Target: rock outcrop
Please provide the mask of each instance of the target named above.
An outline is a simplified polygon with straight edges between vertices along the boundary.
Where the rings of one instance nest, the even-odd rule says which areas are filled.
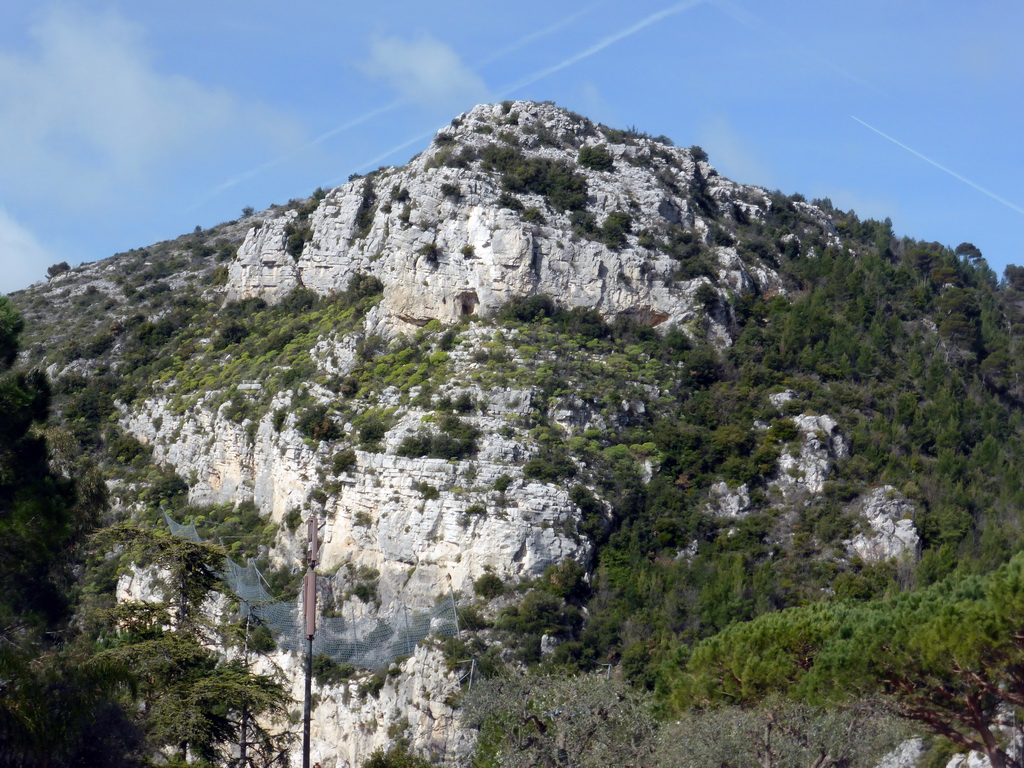
[[[571,388],[478,380],[470,374],[444,386],[475,404],[459,417],[480,434],[470,457],[413,456],[402,446],[437,425],[439,394],[403,383],[374,388],[370,406],[387,414],[385,430],[371,446],[352,439],[359,427],[338,424],[349,458],[338,464],[338,446],[301,431],[298,412],[314,405],[340,412],[340,384],[365,361],[360,344],[478,316],[491,315],[512,300],[546,295],[562,307],[595,310],[608,322],[621,318],[726,348],[737,329],[735,305],[744,297],[787,293],[775,268],[778,245],[753,247],[728,233],[772,217],[781,196],[721,178],[698,151],[677,148],[632,132],[612,131],[549,104],[520,103],[476,107],[439,132],[428,149],[403,168],[385,168],[287,209],[268,210],[235,226],[245,237],[226,267],[187,284],[218,287],[228,301],[258,297],[274,303],[301,287],[323,296],[344,293],[358,276],[373,276],[383,288],[380,299],[349,333],[333,328],[317,337],[306,359],[309,380],[262,395],[265,381],[237,381],[185,396],[171,383],[159,384],[117,414],[121,428],[152,449],[152,459],[187,479],[189,503],[200,505],[253,503],[264,520],[270,561],[282,569],[302,562],[304,543],[298,519],[315,513],[323,522],[320,566],[336,612],[369,623],[433,606],[440,596],[472,595],[475,582],[486,573],[512,584],[539,578],[548,567],[570,559],[588,568],[594,544],[580,532],[583,514],[564,482],[538,481],[523,468],[541,449],[536,429],[584,442],[589,434],[649,423],[651,404],[664,396],[657,385],[639,383],[606,402]],[[321,690],[313,718],[314,754],[325,768],[359,765],[375,749],[406,738],[413,748],[457,764],[469,745],[449,703],[459,677],[430,640],[388,673],[382,687],[368,695],[359,678]],[[793,509],[815,496],[850,449],[831,416],[804,413],[792,417],[793,437],[781,448],[776,468],[755,500],[747,486],[712,485],[708,511],[735,520],[761,507]],[[789,199],[787,220],[802,222],[778,242],[798,249],[804,236],[838,242],[827,216],[815,206]],[[460,327],[451,355],[461,370],[473,372],[473,355],[502,346],[497,334],[471,323]],[[593,498],[587,523],[591,532],[602,526],[599,486],[582,459],[565,457]],[[264,663],[284,673],[300,699],[300,659],[279,651]],[[639,483],[650,483],[660,459],[644,446],[630,446]],[[121,584],[119,597],[139,600],[153,585],[142,574]],[[863,560],[890,546],[877,540],[850,543]],[[521,180],[523,166],[548,174],[558,189]],[[539,651],[554,654],[562,639],[545,633]],[[786,391],[770,398],[780,411],[794,395]],[[553,362],[537,349],[523,366]],[[215,364],[230,366],[234,352],[227,348]],[[696,554],[696,540],[680,557]]]
[[[358,768],[375,749],[387,750],[400,737],[414,745],[419,752],[452,765],[460,765],[472,747],[471,733],[459,727],[451,699],[460,689],[459,670],[449,669],[441,652],[436,647],[421,645],[416,648],[411,656],[389,670],[377,691],[367,691],[366,678],[362,677],[335,684],[316,685],[318,703],[311,716],[310,743],[311,758],[326,768]],[[276,655],[263,662],[262,670],[266,673],[280,671],[292,684],[291,696],[299,702],[303,695],[302,659],[288,655]]]
[[[770,263],[715,236],[715,216],[738,216],[748,221],[764,218],[773,200],[763,189],[731,183],[695,154],[639,136],[624,137],[551,105],[519,101],[508,108],[496,104],[476,107],[439,132],[428,149],[403,168],[386,168],[332,190],[306,218],[290,209],[251,229],[229,268],[228,297],[261,296],[273,301],[299,285],[323,295],[344,289],[356,273],[373,274],[386,286],[379,319],[381,331],[411,330],[435,319],[451,324],[464,316],[489,314],[512,299],[547,293],[565,306],[595,308],[608,319],[624,315],[661,328],[679,326],[722,344],[730,343],[731,301],[751,292],[785,291]],[[510,196],[502,186],[494,156],[515,151],[540,163],[561,164],[586,185],[586,204],[572,208],[527,189]],[[711,261],[691,276],[680,271],[680,261],[656,246],[651,234],[672,225],[712,253]],[[598,168],[577,162],[581,148],[606,150],[609,160]],[[799,202],[800,212],[831,232],[825,213]],[[620,229],[608,235],[610,215]]]
[[[917,508],[893,486],[883,486],[873,490],[870,494],[856,502],[851,509],[866,525],[867,531],[859,533],[847,543],[849,551],[869,563],[896,559],[907,556],[916,557],[919,551],[921,542],[913,518]]]
[[[339,489],[317,505],[325,523],[321,553],[322,568],[329,570],[345,565],[373,569],[379,573],[378,597],[386,613],[399,605],[428,607],[453,584],[455,589],[471,594],[473,581],[488,571],[512,582],[539,577],[547,566],[569,559],[589,562],[591,544],[574,533],[579,513],[565,489],[523,479],[521,463],[528,455],[521,446],[494,431],[484,433],[477,458],[461,462],[430,458],[406,458],[389,453],[355,452],[355,465],[337,478]],[[253,502],[280,528],[278,558],[282,562],[302,547],[282,524],[287,511],[305,506],[330,473],[328,445],[311,446],[291,426],[275,432],[270,413],[252,430],[202,407],[177,415],[164,399],[155,399],[148,408],[125,415],[123,426],[154,449],[154,458],[191,477],[190,502],[198,504]],[[393,427],[385,441],[393,444],[420,422],[422,412],[411,411]],[[497,480],[508,477],[504,490],[494,490]]]

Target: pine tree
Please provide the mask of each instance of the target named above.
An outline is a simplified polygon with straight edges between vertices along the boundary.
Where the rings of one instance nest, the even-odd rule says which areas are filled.
[[[272,677],[253,673],[241,659],[226,660],[217,649],[223,649],[225,638],[212,620],[209,599],[213,597],[226,556],[221,548],[125,525],[104,531],[104,539],[125,548],[125,556],[137,568],[153,567],[163,585],[162,601],[150,603],[123,603],[110,614],[113,635],[101,657],[127,665],[136,674],[139,690],[138,720],[144,729],[151,748],[173,750],[179,760],[228,761],[246,728],[245,740],[269,744],[268,753],[279,754],[286,735],[273,735],[256,725],[260,717],[274,719],[283,715],[289,699],[281,682]]]

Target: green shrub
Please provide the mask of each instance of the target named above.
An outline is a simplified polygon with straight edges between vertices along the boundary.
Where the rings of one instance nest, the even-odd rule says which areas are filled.
[[[480,151],[483,169],[500,173],[503,187],[506,193],[520,193],[527,192],[543,196],[549,205],[560,211],[570,211],[584,208],[587,200],[587,186],[585,178],[572,170],[566,163],[545,158],[528,157],[517,147],[490,144]]]
[[[358,695],[361,699],[369,696],[376,697],[383,688],[387,678],[386,672],[380,670],[359,684],[357,691]],[[389,764],[383,763],[380,768]]]
[[[338,452],[332,457],[331,464],[331,472],[336,475],[350,472],[356,466],[357,458],[355,451],[350,448]]]
[[[614,211],[607,216],[601,227],[599,239],[605,244],[613,248],[618,248],[626,244],[626,236],[631,230],[632,220],[630,214],[620,211]]]
[[[425,481],[421,481],[414,484],[413,488],[417,491],[422,494],[425,500],[437,500],[440,496],[440,491],[434,486]]]
[[[304,436],[317,441],[331,441],[339,439],[344,436],[344,432],[338,424],[329,416],[327,407],[323,405],[315,405],[306,410],[296,423],[296,429]]]
[[[580,165],[598,171],[611,171],[614,167],[614,161],[612,155],[605,145],[587,145],[580,148],[577,159]]]
[[[560,564],[549,566],[544,572],[540,587],[563,600],[573,600],[581,598],[585,595],[588,589],[585,579],[585,569],[576,560],[566,559]]]
[[[492,572],[486,572],[474,581],[474,593],[478,596],[488,599],[492,599],[501,596],[505,591],[505,585],[501,578]]]
[[[68,262],[62,261],[63,262],[56,263],[47,268],[47,278],[50,279],[56,276],[64,273],[70,271],[71,268]]]
[[[380,450],[380,443],[384,438],[390,426],[390,420],[382,413],[378,411],[368,411],[358,420],[355,426],[360,440],[360,445],[366,450]]]
[[[283,408],[280,408],[275,410],[272,416],[272,426],[276,432],[280,432],[284,426],[287,418],[287,410]]]
[[[313,656],[311,665],[314,678],[319,686],[333,685],[345,681],[355,674],[355,667],[348,663],[337,663],[329,655],[321,653]]]
[[[505,208],[510,210],[521,211],[525,210],[522,202],[512,194],[506,191],[503,191],[496,200],[496,205],[500,208]]]
[[[799,430],[795,423],[790,419],[782,419],[774,422],[769,428],[766,434],[766,439],[772,443],[786,443],[796,439],[799,435]]]
[[[431,768],[435,764],[426,759],[409,752],[408,747],[403,744],[398,744],[385,751],[382,747],[375,750],[363,765],[363,768]]]
[[[294,221],[290,221],[285,225],[284,232],[286,239],[285,251],[295,259],[300,257],[305,244],[312,238],[312,228],[306,223],[301,223]]]
[[[479,429],[451,414],[446,414],[439,423],[440,431],[433,434],[421,432],[416,435],[407,436],[398,447],[396,454],[403,457],[414,458],[426,456],[451,460],[465,459],[477,451],[476,440],[479,435]]]
[[[547,483],[554,483],[560,480],[575,476],[577,470],[567,451],[562,448],[557,449],[546,445],[537,456],[526,463],[523,468],[524,477]]]
[[[374,191],[371,179],[368,175],[362,185],[360,204],[355,217],[355,237],[360,238],[365,238],[372,226],[377,201],[377,197]]]
[[[272,634],[268,626],[263,623],[252,628],[249,633],[248,642],[249,648],[257,653],[268,654],[274,651],[277,647]]]
[[[435,241],[424,245],[420,250],[419,253],[425,257],[427,263],[434,265],[438,263],[441,255],[441,251]]]
[[[539,208],[531,206],[522,209],[521,217],[524,222],[539,224],[544,224],[546,220]]]
[[[471,395],[467,392],[463,392],[454,402],[452,406],[455,411],[462,413],[468,413],[476,409],[476,404]]]

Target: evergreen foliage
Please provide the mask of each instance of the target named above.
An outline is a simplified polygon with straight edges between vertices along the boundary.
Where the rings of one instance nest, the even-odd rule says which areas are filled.
[[[551,207],[561,212],[579,210],[586,206],[587,194],[586,179],[575,172],[565,163],[544,158],[528,157],[518,147],[489,144],[481,150],[482,167],[486,170],[500,173],[503,189],[510,194],[527,192],[543,196]]]
[[[12,370],[23,322],[8,298],[0,295],[0,766],[103,765],[108,756],[121,756],[129,766],[141,740],[112,700],[118,689],[132,684],[124,666],[92,658],[78,647],[76,633],[69,625],[68,569],[76,562],[76,547],[95,524],[106,503],[105,488],[92,467],[79,458],[73,440],[64,432],[42,430],[48,415],[50,393],[44,375]],[[89,732],[99,723],[107,730],[93,738]],[[64,634],[64,645],[56,640]]]
[[[882,600],[814,605],[764,616],[749,624],[738,624],[698,645],[670,676],[671,700],[677,712],[693,704],[742,703],[758,700],[778,690],[816,702],[836,702],[855,695],[877,697],[893,712],[962,747],[982,752],[998,767],[1018,765],[998,728],[1004,711],[1024,705],[1024,645],[1019,632],[1020,611],[1024,604],[1024,554],[1019,554],[988,576],[952,577],[927,588]]]
[[[529,392],[529,403],[498,429],[525,448],[518,469],[469,489],[419,484],[417,501],[474,492],[457,507],[463,527],[504,514],[513,482],[558,484],[580,514],[558,533],[593,545],[591,563],[562,563],[518,590],[487,573],[474,584],[489,633],[513,659],[559,673],[588,673],[612,664],[634,695],[693,726],[749,732],[770,717],[817,723],[824,734],[851,703],[828,698],[842,689],[916,720],[960,746],[986,750],[997,768],[1013,763],[992,727],[999,705],[1024,706],[1014,615],[1019,615],[1022,480],[1024,269],[1010,266],[1000,282],[971,243],[950,247],[894,237],[891,222],[864,220],[817,200],[829,220],[809,213],[802,197],[774,192],[761,220],[743,200],[717,201],[706,165],[687,189],[641,132],[601,129],[608,142],[642,148],[622,156],[654,171],[665,191],[686,196],[711,227],[697,232],[677,214],[635,232],[631,200],[600,221],[588,207],[586,169],[612,172],[614,155],[604,146],[583,145],[574,163],[526,153],[513,132],[494,126],[495,143],[459,151],[448,131],[438,135],[434,166],[479,167],[500,179],[500,202],[530,225],[568,218],[577,235],[673,264],[672,281],[699,281],[693,298],[726,322],[734,344],[712,348],[699,318],[667,333],[539,295],[512,301],[495,314],[446,330],[435,321],[402,339],[361,334],[340,376],[321,350],[357,329],[384,289],[378,278],[357,273],[345,291],[321,297],[301,287],[271,306],[259,298],[224,303],[219,292],[235,242],[198,232],[172,244],[122,255],[117,301],[94,287],[65,296],[82,325],[49,346],[56,314],[26,298],[36,327],[26,363],[59,372],[52,393],[43,375],[13,368],[24,324],[9,299],[0,300],[0,735],[24,764],[69,762],[91,753],[81,731],[90,716],[107,725],[111,754],[138,755],[141,743],[218,760],[241,726],[241,712],[279,712],[284,702],[276,685],[209,652],[201,640],[220,637],[198,609],[216,585],[218,551],[150,534],[143,526],[114,528],[81,586],[70,586],[77,545],[103,514],[105,485],[77,450],[93,452],[141,522],[187,502],[187,480],[153,464],[151,451],[119,430],[117,410],[160,396],[170,412],[219,411],[255,443],[265,422],[282,434],[293,428],[329,462],[311,501],[324,504],[358,464],[356,450],[384,452],[387,433],[411,406],[431,413],[397,447],[398,455],[468,463],[475,458],[493,387]],[[577,733],[543,709],[564,683],[539,679],[508,709],[482,717],[481,765],[560,759],[557,740]],[[864,564],[845,545],[859,531],[855,503],[878,486],[889,486],[912,504],[922,546],[919,561]],[[820,494],[788,499],[779,490],[780,459],[818,436],[803,433],[798,416],[833,416],[849,447]],[[165,566],[169,578],[164,602],[109,614],[116,571],[131,560]],[[777,271],[780,289],[734,295],[719,275],[715,249],[729,247],[749,267]],[[277,533],[252,509],[189,509],[187,513],[264,544]],[[285,249],[298,258],[311,236],[309,219],[323,195],[293,202]],[[369,234],[381,194],[370,175],[362,179],[354,236]],[[719,516],[710,499],[723,486],[750,499],[741,520]],[[59,692],[69,711],[63,732],[41,713],[37,691]],[[540,147],[575,147],[596,128],[577,135],[532,132]],[[432,268],[454,256],[427,238],[417,240],[420,262]],[[421,759],[401,747],[372,757],[381,765],[417,765]],[[367,603],[377,599],[377,582],[368,578],[350,592]],[[75,599],[86,637],[80,646],[68,620]],[[408,190],[395,184],[385,205],[411,204]],[[625,283],[650,278],[646,262],[640,272],[607,276]],[[582,750],[578,760],[612,761],[612,752]],[[798,709],[771,697],[780,690],[805,699]],[[62,427],[44,427],[52,403]],[[441,193],[455,199],[461,189],[446,181]],[[279,750],[274,733],[253,740]],[[542,658],[543,635],[558,646]],[[504,125],[521,120],[508,104]],[[705,749],[708,765],[728,762]],[[586,426],[565,423],[567,408]],[[137,692],[122,672],[136,671]]]
[[[756,764],[765,768],[871,768],[907,734],[891,718],[879,713],[870,702],[856,702],[840,707],[826,709],[792,701],[775,695],[768,697],[756,707],[726,707],[716,710],[690,711],[661,729],[656,764],[665,768],[739,768]]]
[[[614,167],[614,158],[605,145],[586,145],[580,148],[578,155],[578,162],[583,166],[590,169],[600,171],[611,171]]]
[[[246,729],[245,741],[274,743],[275,737],[262,723],[282,716],[289,700],[281,681],[249,671],[247,657],[226,661],[213,650],[224,642],[202,608],[217,586],[226,555],[218,548],[169,535],[156,535],[135,527],[120,526],[103,533],[104,538],[125,548],[126,558],[136,568],[151,567],[164,577],[164,601],[157,603],[124,603],[113,610],[100,659],[131,669],[138,682],[139,704],[137,718],[151,746],[176,750],[181,761],[192,755],[206,761],[226,760],[243,738],[241,729]]]

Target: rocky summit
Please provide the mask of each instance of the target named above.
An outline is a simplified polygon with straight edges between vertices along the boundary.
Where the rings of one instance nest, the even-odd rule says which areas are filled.
[[[546,104],[518,103],[476,107],[437,134],[428,149],[403,168],[384,168],[327,193],[312,212],[292,209],[265,219],[247,235],[229,269],[227,295],[230,300],[258,296],[272,301],[301,285],[323,296],[344,289],[355,274],[371,274],[384,284],[383,300],[371,320],[373,330],[406,332],[434,320],[450,325],[467,316],[487,316],[512,300],[541,294],[555,297],[562,307],[596,309],[609,322],[623,316],[663,331],[679,325],[728,345],[730,336],[730,298],[780,289],[781,283],[770,259],[740,251],[723,237],[717,219],[763,222],[778,203],[763,189],[736,184],[718,175],[701,152],[676,148],[652,138],[604,129],[577,115]],[[791,248],[810,235],[837,243],[828,215],[812,205],[786,202],[805,220],[793,236]],[[656,232],[678,239],[676,254],[659,247]],[[695,258],[706,247],[703,263]]]
[[[319,522],[323,643],[317,656],[312,751],[324,766],[361,766],[371,755],[463,765],[512,750],[472,701],[471,684],[529,670],[564,676],[599,671],[676,714],[689,710],[689,650],[740,623],[793,607],[875,599],[928,586],[963,568],[985,574],[1022,546],[1017,514],[1024,492],[1012,468],[1021,456],[1020,336],[1024,281],[1013,267],[999,283],[978,252],[894,236],[890,224],[721,177],[702,150],[630,130],[611,129],[548,103],[482,105],[452,120],[415,159],[226,224],[72,269],[11,297],[25,322],[19,366],[46,371],[61,439],[102,475],[110,502],[96,524],[124,524],[164,542],[169,522],[186,525],[240,568],[250,561],[276,605],[297,607],[309,517]],[[78,569],[82,630],[140,653],[102,611],[173,602],[175,562],[157,545],[141,550],[122,539],[97,545]],[[299,765],[293,726],[303,694],[303,654],[269,618],[256,644],[247,601],[210,587],[201,608],[212,625],[243,627],[244,642],[210,639],[211,665],[243,660],[254,673],[281,681],[291,699],[281,720],[263,715],[264,735]],[[156,690],[142,688],[139,712],[158,752],[199,755],[199,736],[159,736]],[[209,747],[237,756],[238,739],[225,738]]]

